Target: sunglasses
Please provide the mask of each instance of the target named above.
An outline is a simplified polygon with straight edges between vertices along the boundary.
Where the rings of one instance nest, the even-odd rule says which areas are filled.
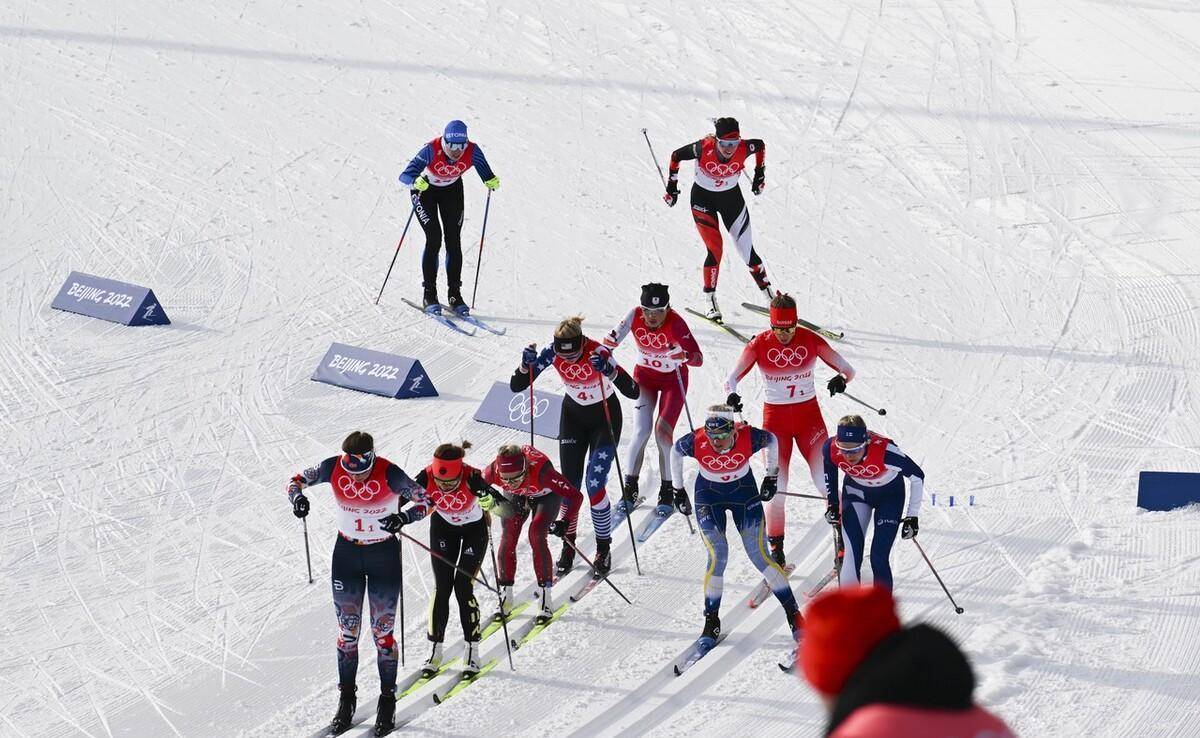
[[[732,148],[736,146],[741,142],[741,138],[735,138],[731,139],[717,139],[717,145],[723,148]]]
[[[867,443],[863,442],[853,446],[843,446],[840,442],[836,444],[838,449],[844,454],[853,455],[862,452],[866,449]]]

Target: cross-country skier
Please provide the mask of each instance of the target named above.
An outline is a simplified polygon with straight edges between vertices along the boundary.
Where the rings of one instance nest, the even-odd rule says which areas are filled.
[[[505,445],[500,448],[496,457],[482,475],[486,482],[498,485],[511,502],[515,514],[503,521],[499,557],[498,583],[502,590],[501,609],[505,616],[514,608],[512,588],[515,580],[517,543],[526,519],[530,519],[528,536],[538,588],[539,618],[548,619],[553,613],[551,592],[554,581],[553,562],[547,539],[552,524],[565,531],[565,524],[555,519],[564,501],[571,498],[581,501],[582,493],[554,468],[547,456],[532,446]]]
[[[469,441],[461,444],[442,443],[434,450],[432,463],[416,475],[416,484],[424,489],[434,511],[430,517],[429,546],[437,554],[430,557],[435,583],[435,591],[431,605],[428,629],[431,652],[423,665],[427,672],[436,674],[443,661],[442,645],[449,613],[449,602],[452,591],[456,598],[465,641],[464,672],[476,674],[479,670],[479,644],[481,631],[479,607],[474,595],[472,577],[478,575],[484,561],[488,543],[488,520],[484,507],[492,508],[503,499],[483,478],[480,470],[464,463],[465,452],[470,446]]]
[[[819,335],[797,327],[796,303],[791,296],[781,292],[772,299],[770,309],[770,329],[755,336],[745,348],[726,381],[727,403],[740,412],[743,400],[738,394],[738,383],[756,363],[762,375],[765,398],[762,426],[772,432],[779,441],[780,473],[779,490],[788,491],[790,462],[793,443],[808,464],[813,484],[818,491],[824,492],[821,450],[828,434],[816,397],[814,366],[818,358],[839,373],[826,384],[831,395],[842,392],[856,374],[850,364]],[[772,556],[777,563],[784,566],[785,496],[779,495],[767,507],[767,531]]]
[[[364,589],[370,601],[370,627],[375,641],[381,692],[377,709],[377,730],[390,730],[394,714],[398,654],[394,636],[395,612],[401,584],[398,542],[380,522],[380,518],[406,523],[421,519],[428,513],[429,503],[423,491],[400,467],[375,454],[372,435],[356,430],[344,439],[341,456],[333,456],[291,478],[287,494],[297,517],[307,517],[310,505],[302,490],[315,484],[330,483],[337,506],[338,535],[332,556],[331,577],[334,604],[340,630],[337,642],[340,701],[329,730],[336,734],[349,729],[356,706],[356,678],[358,663],[358,644],[363,616]],[[400,510],[407,501],[416,503],[411,509]]]
[[[562,321],[556,329],[552,345],[539,352],[532,344],[523,350],[521,364],[510,378],[510,390],[521,393],[546,368],[554,366],[566,388],[560,416],[559,454],[562,473],[574,488],[586,490],[597,543],[594,561],[597,574],[607,574],[611,566],[611,509],[606,490],[609,469],[614,461],[622,423],[621,405],[615,395],[614,387],[630,399],[638,399],[639,388],[630,375],[615,363],[610,351],[582,333],[582,317],[576,316]],[[557,566],[560,576],[573,567],[575,551],[566,541],[574,543],[579,512],[582,500],[566,499],[564,503],[565,539]]]
[[[754,248],[748,209],[739,185],[749,154],[756,156],[751,191],[757,197],[765,187],[765,143],[760,139],[742,139],[736,118],[722,117],[715,120],[715,133],[675,150],[671,157],[664,201],[673,208],[679,197],[678,174],[680,161],[696,160],[694,180],[689,196],[693,218],[707,251],[703,269],[703,292],[709,303],[707,317],[718,322],[723,319],[716,299],[716,290],[723,246],[717,218],[722,220],[757,286],[768,300],[771,296],[770,285],[762,260]]]
[[[846,551],[854,567],[842,566],[839,582],[842,586],[859,583],[865,548],[865,535],[868,522],[874,519],[874,531],[870,555],[874,584],[889,590],[894,586],[890,564],[890,554],[898,529],[903,539],[916,538],[918,531],[918,517],[923,496],[923,470],[890,439],[869,431],[863,418],[858,415],[846,415],[838,421],[836,439],[826,440],[822,450],[827,501],[826,520],[833,525],[841,524]],[[840,502],[838,494],[838,470],[845,474]],[[909,479],[909,501],[905,510],[905,478]]]
[[[670,470],[670,456],[675,426],[684,405],[689,366],[700,367],[703,362],[703,354],[684,319],[671,308],[668,286],[656,283],[642,285],[640,302],[604,339],[605,346],[614,349],[631,333],[639,357],[632,376],[640,388],[640,395],[634,407],[636,413],[633,437],[627,453],[622,503],[629,509],[635,504],[639,494],[639,474],[652,428],[658,452],[660,478],[659,505],[672,506],[672,488]]]
[[[457,313],[464,315],[470,311],[461,294],[461,276],[462,264],[461,235],[464,207],[462,175],[474,165],[488,190],[497,190],[501,182],[491,169],[480,147],[468,139],[467,126],[462,120],[452,120],[446,125],[442,136],[433,139],[420,149],[399,177],[400,183],[409,187],[415,214],[425,233],[426,241],[422,259],[424,306],[428,312],[441,312],[437,294],[438,257],[443,236],[445,240],[449,306]]]
[[[795,598],[783,569],[768,556],[764,534],[762,503],[774,497],[777,490],[778,452],[776,439],[770,432],[735,421],[734,410],[727,405],[709,406],[703,429],[682,436],[674,445],[671,461],[673,483],[679,511],[687,515],[691,510],[684,487],[683,457],[694,457],[700,466],[695,485],[695,508],[697,523],[708,549],[708,563],[704,584],[704,602],[705,624],[701,638],[716,641],[720,633],[719,612],[723,588],[723,576],[728,558],[728,544],[726,538],[726,512],[731,515],[748,557],[759,570],[784,609],[789,627],[796,638],[802,623]],[[757,486],[749,464],[753,454],[764,448],[767,453],[766,471],[761,486]]]

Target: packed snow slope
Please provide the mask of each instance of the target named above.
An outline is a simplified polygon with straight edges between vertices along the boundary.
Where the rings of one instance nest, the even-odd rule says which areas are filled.
[[[288,476],[334,452],[348,430],[371,430],[382,453],[416,473],[438,440],[472,439],[476,463],[518,434],[470,420],[486,388],[511,373],[523,344],[547,342],[558,319],[580,312],[594,335],[616,324],[647,280],[669,282],[676,306],[698,305],[702,249],[685,204],[667,210],[640,130],[646,127],[663,165],[669,151],[708,132],[712,116],[731,115],[768,144],[767,191],[750,202],[756,243],[777,285],[796,294],[803,317],[846,329],[842,351],[859,371],[850,391],[890,411],[870,421],[923,464],[929,485],[920,538],[966,613],[957,617],[911,543],[898,540],[893,557],[903,617],[946,627],[973,657],[980,698],[1024,735],[1195,736],[1200,705],[1200,526],[1195,509],[1151,514],[1134,509],[1139,469],[1200,471],[1197,310],[1200,287],[1200,12],[1179,1],[721,3],[430,3],[9,0],[0,9],[0,435],[0,734],[19,736],[305,735],[329,720],[335,704],[334,633],[327,572],[335,530],[327,493],[315,489],[309,527],[317,584],[307,585],[300,526],[283,497]],[[676,517],[641,549],[642,577],[625,551],[613,574],[635,605],[599,588],[506,666],[408,727],[425,735],[819,735],[823,711],[809,689],[773,666],[788,647],[782,616],[771,601],[692,673],[664,685],[653,677],[700,630],[704,548]],[[508,329],[507,337],[453,335],[399,302],[419,293],[420,232],[410,232],[380,305],[372,304],[408,211],[397,173],[453,117],[464,118],[503,182],[492,201],[477,309]],[[393,401],[316,384],[308,378],[332,340],[419,357],[442,394],[433,401]],[[153,286],[174,323],[134,330],[49,309],[50,300],[71,269]],[[691,382],[692,413],[714,400],[740,346],[724,332],[692,319],[708,358]],[[805,576],[829,563],[819,502],[789,501],[789,538]],[[407,662],[422,659],[429,565],[407,547]],[[720,291],[729,322],[753,332],[766,324],[737,305],[755,296],[744,266],[726,256]],[[473,275],[485,190],[467,174],[466,274]],[[736,544],[726,578],[726,610],[735,608],[757,578]],[[368,634],[360,666],[361,701],[373,704],[376,679]],[[860,406],[822,397],[827,423]],[[648,460],[643,483],[657,489],[658,465]],[[759,419],[759,383],[746,391]]]

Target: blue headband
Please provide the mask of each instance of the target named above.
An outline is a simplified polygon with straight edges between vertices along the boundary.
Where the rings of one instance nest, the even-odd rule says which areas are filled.
[[[854,444],[865,443],[868,439],[868,432],[866,428],[843,425],[839,425],[837,429],[837,441],[845,443],[856,443]]]

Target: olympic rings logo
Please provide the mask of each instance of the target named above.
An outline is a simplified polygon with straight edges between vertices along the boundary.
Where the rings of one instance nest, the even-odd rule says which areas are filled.
[[[377,480],[370,479],[363,483],[357,482],[347,476],[340,476],[337,486],[342,495],[349,499],[355,499],[365,501],[369,501],[375,498],[381,492],[381,486]]]
[[[510,421],[528,424],[530,420],[531,411],[529,399],[522,395],[514,395],[510,401],[509,405]],[[532,416],[535,419],[541,417],[548,408],[550,401],[545,398],[539,398],[533,403]]]
[[[797,348],[789,347],[785,347],[781,349],[772,348],[767,351],[766,357],[768,361],[778,367],[801,367],[808,357],[808,352],[806,348],[802,346]]]
[[[437,175],[441,177],[449,177],[461,175],[466,170],[467,166],[465,162],[460,161],[453,164],[441,161],[436,161],[430,165],[431,170]]]
[[[746,461],[745,455],[738,453],[727,455],[709,455],[703,459],[705,466],[715,471],[732,471],[742,466]]]
[[[464,511],[470,506],[471,502],[468,498],[468,494],[457,491],[444,492],[440,490],[436,490],[430,494],[430,496],[436,507],[445,512],[455,513]]]
[[[843,462],[838,465],[841,470],[848,475],[855,477],[864,477],[868,478],[878,476],[883,471],[879,466],[874,464],[864,465],[851,465]]]
[[[704,164],[704,168],[707,173],[714,176],[722,177],[726,177],[738,174],[742,168],[742,164],[735,162],[724,163],[713,161],[709,161]]]
[[[665,333],[659,332],[652,332],[645,328],[639,328],[634,331],[636,340],[645,347],[663,349],[667,348],[669,344],[668,338]]]
[[[575,363],[564,363],[559,365],[559,371],[565,380],[580,381],[589,378],[592,373],[591,364]]]

